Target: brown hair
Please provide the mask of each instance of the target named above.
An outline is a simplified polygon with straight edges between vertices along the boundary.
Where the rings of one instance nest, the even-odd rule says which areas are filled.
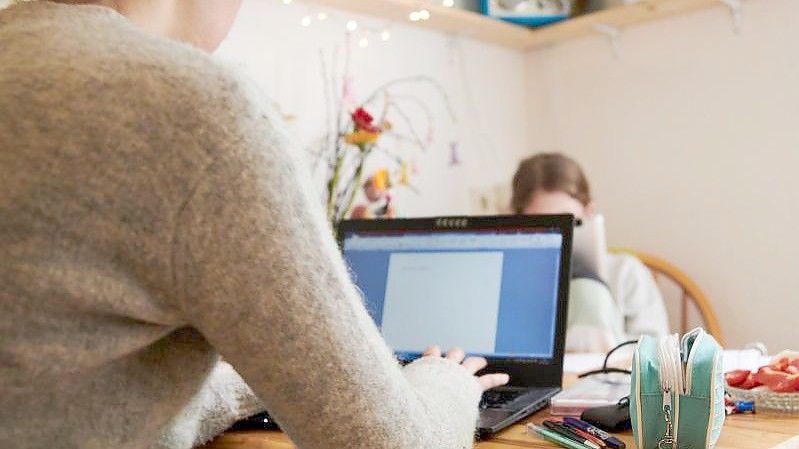
[[[536,191],[563,191],[586,206],[591,202],[591,197],[589,183],[582,169],[576,161],[560,153],[540,153],[524,160],[520,163],[513,179],[511,207],[515,213],[522,213]]]

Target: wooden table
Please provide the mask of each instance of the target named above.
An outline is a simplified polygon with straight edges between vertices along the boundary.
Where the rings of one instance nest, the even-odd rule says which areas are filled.
[[[724,425],[717,449],[799,449],[799,416],[762,413],[750,415],[738,415],[728,416]],[[286,435],[278,431],[247,431],[225,433],[204,447],[204,449],[296,449]],[[558,446],[542,440],[538,437],[527,434],[525,425],[530,422],[539,423],[551,416],[547,408],[520,422],[500,432],[490,439],[476,443],[474,449],[554,448]],[[629,449],[636,449],[630,431],[615,435],[623,440]],[[568,387],[576,380],[576,375],[567,373],[564,377],[564,385]]]
[[[735,415],[727,418],[717,448],[722,449],[792,449],[799,448],[799,417],[761,413],[754,415]],[[286,435],[278,431],[227,432],[207,445],[204,449],[291,449],[295,448]],[[549,417],[548,410],[543,410],[530,418],[499,433],[489,440],[477,443],[474,449],[552,448],[556,446],[527,434],[524,425],[528,422],[539,423]],[[629,449],[634,449],[631,431],[617,436],[624,441]]]

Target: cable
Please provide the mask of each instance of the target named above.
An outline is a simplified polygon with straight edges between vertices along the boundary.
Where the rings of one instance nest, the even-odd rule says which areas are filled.
[[[589,371],[585,373],[579,375],[578,378],[584,378],[592,375],[610,373],[614,373],[631,374],[631,371],[629,370],[618,368],[608,368],[607,364],[608,364],[611,355],[621,348],[633,344],[637,344],[637,340],[630,340],[622,343],[618,345],[613,348],[607,353],[605,358],[601,369]]]
[[[607,364],[611,355],[619,349],[626,346],[633,344],[637,344],[638,340],[628,340],[616,346],[609,351],[606,355],[605,359],[603,363],[603,369],[607,369]]]

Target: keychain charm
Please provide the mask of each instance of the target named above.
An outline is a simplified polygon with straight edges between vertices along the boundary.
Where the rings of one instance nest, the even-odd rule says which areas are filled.
[[[671,418],[671,396],[670,391],[664,391],[663,409],[666,426],[665,433],[658,443],[658,449],[677,449],[676,446],[673,431],[673,424]]]

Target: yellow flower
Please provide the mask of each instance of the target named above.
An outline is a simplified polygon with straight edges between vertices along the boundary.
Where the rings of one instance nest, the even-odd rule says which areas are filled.
[[[390,185],[389,173],[387,169],[383,168],[377,170],[373,176],[372,179],[374,187],[378,192],[384,192]]]
[[[405,186],[409,185],[409,167],[407,162],[403,161],[401,164],[399,184]]]
[[[362,130],[357,130],[353,132],[345,135],[345,142],[349,144],[356,145],[374,144],[380,136],[380,132],[370,132]]]

